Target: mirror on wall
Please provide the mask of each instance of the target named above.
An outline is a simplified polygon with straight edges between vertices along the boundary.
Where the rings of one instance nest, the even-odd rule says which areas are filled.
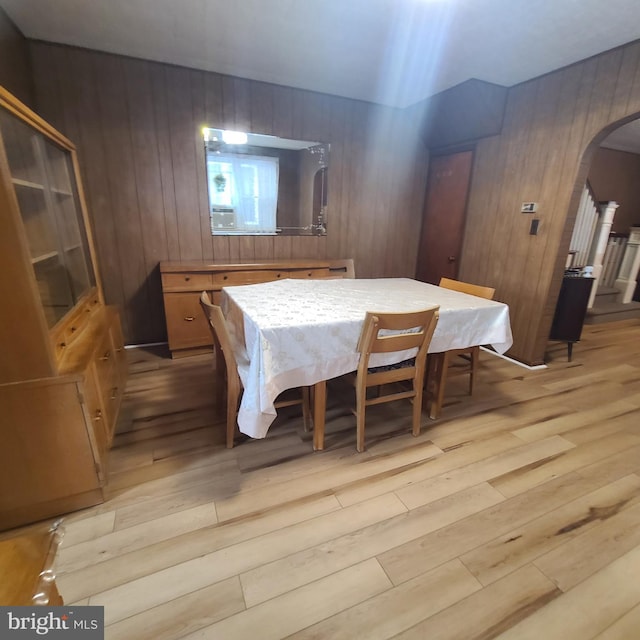
[[[260,134],[232,131],[207,127],[203,129],[210,219],[212,235],[325,235],[327,222],[327,182],[329,162],[329,143],[295,140]]]

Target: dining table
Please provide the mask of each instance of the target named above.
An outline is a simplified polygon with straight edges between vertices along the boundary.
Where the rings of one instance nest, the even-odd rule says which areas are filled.
[[[239,430],[253,438],[264,438],[276,416],[275,399],[285,390],[302,386],[314,386],[314,450],[324,449],[326,381],[357,370],[359,355],[356,348],[367,311],[408,312],[439,305],[439,320],[430,344],[429,354],[479,345],[489,345],[501,355],[511,347],[512,339],[508,305],[407,278],[380,278],[362,279],[338,278],[313,280],[285,279],[257,284],[223,287],[221,305],[226,319],[244,390],[237,417]],[[371,366],[394,364],[411,357],[411,352],[389,354],[373,354]]]

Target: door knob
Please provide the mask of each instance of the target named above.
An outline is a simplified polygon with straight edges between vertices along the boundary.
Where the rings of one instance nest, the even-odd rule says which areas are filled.
[[[451,263],[455,262],[456,261],[456,257],[454,256],[449,256],[448,258],[448,262]]]

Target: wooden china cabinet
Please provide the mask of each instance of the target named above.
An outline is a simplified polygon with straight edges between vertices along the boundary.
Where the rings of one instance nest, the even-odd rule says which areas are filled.
[[[0,529],[6,529],[103,502],[107,459],[126,378],[126,363],[118,312],[104,304],[74,146],[68,139],[0,87],[0,335]]]

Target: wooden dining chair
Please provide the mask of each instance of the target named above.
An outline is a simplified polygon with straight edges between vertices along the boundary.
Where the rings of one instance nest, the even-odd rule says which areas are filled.
[[[473,346],[467,348],[447,351],[440,353],[430,354],[428,358],[428,370],[427,374],[429,409],[429,414],[432,419],[436,419],[439,415],[442,407],[447,378],[462,375],[469,375],[469,394],[473,396],[475,379],[479,364],[480,346]],[[487,299],[492,299],[495,292],[494,288],[469,283],[442,277],[438,286]]]
[[[355,278],[355,268],[353,259],[340,259],[338,260],[332,260],[330,267],[330,278]]]
[[[413,403],[412,422],[412,432],[415,437],[420,433],[424,379],[427,351],[438,320],[439,307],[435,306],[418,312],[397,313],[367,312],[357,347],[360,357],[355,381],[356,391],[356,406],[355,410],[357,431],[357,451],[361,453],[364,449],[365,435],[365,415],[366,407],[402,399],[409,399]],[[418,348],[416,358],[400,364],[405,366],[370,368],[370,358],[372,354],[397,352]],[[411,388],[383,394],[383,385],[411,381]],[[378,392],[375,397],[367,398],[367,390],[371,387],[378,387]]]
[[[233,448],[234,438],[237,421],[237,413],[243,389],[225,318],[220,307],[212,303],[207,292],[203,291],[200,298],[200,304],[207,318],[213,339],[216,356],[217,387],[218,397],[221,401],[226,388],[226,448]],[[301,398],[289,400],[280,400],[274,403],[277,409],[295,405],[302,405],[304,426],[306,432],[311,422],[310,395],[309,387],[301,387]],[[220,401],[217,406],[221,406]]]

